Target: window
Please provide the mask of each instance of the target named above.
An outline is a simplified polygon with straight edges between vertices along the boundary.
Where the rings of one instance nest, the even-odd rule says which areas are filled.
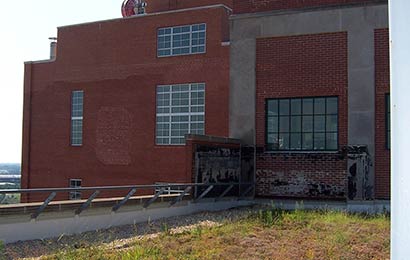
[[[74,146],[81,146],[82,144],[83,120],[83,91],[73,91],[72,93],[71,108],[71,145]]]
[[[386,108],[385,107],[386,111],[386,148],[389,149],[390,149],[391,145],[391,124],[390,107],[390,94],[386,94],[385,100]]]
[[[176,145],[185,143],[185,134],[191,133],[194,134],[204,134],[205,110],[205,83],[196,83],[193,84],[167,85],[157,86],[157,101],[156,124],[156,144],[163,145],[167,145],[169,144]]]
[[[81,187],[82,181],[81,179],[70,179],[70,183],[69,184],[70,188],[77,188]],[[81,191],[71,191],[69,194],[69,199],[72,200],[80,200],[81,198]]]
[[[162,28],[158,29],[158,38],[157,53],[158,57],[182,55],[200,53],[205,53],[206,49],[206,24],[193,24],[195,25],[190,25],[174,27]]]
[[[338,149],[338,97],[316,97],[314,98],[268,99],[266,105],[266,139],[267,149],[275,151],[280,150],[288,151],[290,150],[319,151],[332,151]]]

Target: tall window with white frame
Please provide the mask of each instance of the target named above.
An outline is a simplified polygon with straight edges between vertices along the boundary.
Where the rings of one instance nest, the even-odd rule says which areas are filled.
[[[71,145],[74,146],[81,146],[83,143],[83,103],[84,93],[82,90],[72,91],[71,104]]]
[[[185,134],[205,134],[205,83],[194,83],[192,84],[166,85],[157,86],[157,101],[156,124],[156,145],[180,145],[185,143]]]
[[[206,23],[198,24],[180,26],[163,28],[158,29],[158,33],[157,37],[158,41],[157,46],[157,56],[161,57],[183,55],[205,53],[206,51]]]

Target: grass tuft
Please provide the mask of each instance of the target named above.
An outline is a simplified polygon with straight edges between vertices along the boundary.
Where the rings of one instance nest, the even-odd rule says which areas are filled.
[[[4,242],[0,240],[0,260],[2,260],[6,259],[5,248]]]

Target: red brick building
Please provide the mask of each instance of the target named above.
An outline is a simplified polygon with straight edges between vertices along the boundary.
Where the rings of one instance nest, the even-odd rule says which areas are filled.
[[[27,63],[25,69],[25,94],[23,174],[22,187],[66,187],[71,179],[82,179],[82,186],[121,185],[133,183],[150,184],[157,182],[191,182],[191,164],[187,165],[187,147],[176,138],[171,141],[158,138],[159,127],[170,125],[156,123],[157,119],[169,120],[174,118],[158,116],[158,102],[161,102],[160,88],[169,90],[161,96],[181,95],[172,102],[185,102],[183,95],[197,95],[196,102],[203,105],[189,107],[190,111],[181,111],[175,114],[175,132],[184,132],[184,127],[196,128],[196,133],[218,136],[228,136],[229,70],[229,47],[224,43],[229,41],[228,18],[232,11],[226,5],[217,5],[158,13],[150,8],[152,14],[64,27],[58,29],[58,57],[53,61]],[[189,25],[189,29],[197,29],[190,25],[204,26],[202,31],[206,36],[205,49],[193,55],[170,55],[159,57],[157,37],[161,28],[185,29],[184,25]],[[82,128],[82,140],[73,140],[73,127],[72,94],[76,91],[81,91],[83,101],[81,118]],[[184,109],[188,106],[172,107],[168,104],[161,109]],[[171,136],[183,136],[184,134],[175,133]],[[190,115],[194,108],[201,109]],[[159,12],[165,10],[158,5]]]
[[[387,3],[379,0],[318,0],[304,1],[242,0],[150,0],[146,9],[146,14],[111,20],[61,27],[58,31],[58,51],[55,59],[38,62],[26,62],[25,77],[22,188],[140,184],[160,182],[190,182],[194,179],[193,144],[210,142],[184,139],[185,133],[234,138],[241,140],[242,146],[254,147],[255,165],[249,168],[256,177],[256,195],[264,197],[282,197],[344,199],[389,199],[389,187],[388,113],[387,106],[389,88]],[[219,139],[211,139],[212,146],[238,146]]]

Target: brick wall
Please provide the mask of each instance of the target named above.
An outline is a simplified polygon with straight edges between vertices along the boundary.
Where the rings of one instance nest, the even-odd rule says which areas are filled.
[[[324,6],[330,6],[350,4],[361,3],[367,3],[376,2],[379,0],[235,0],[234,3],[234,13],[236,14],[247,13],[262,12],[274,10],[292,9],[299,8],[319,7]]]
[[[381,199],[390,199],[390,151],[386,145],[386,94],[390,93],[389,50],[389,33],[388,29],[377,29],[374,34],[375,38],[375,65],[376,87],[375,113],[376,113],[375,158],[374,162],[375,166],[375,197]]]
[[[191,165],[186,163],[186,146],[155,146],[156,96],[156,85],[167,84],[206,82],[206,99],[205,134],[220,136],[228,136],[229,68],[229,47],[221,46],[223,33],[228,22],[226,8],[212,8],[193,11],[99,22],[59,28],[59,47],[56,62],[27,65],[26,69],[25,102],[23,177],[23,188],[46,187],[67,187],[69,178],[81,178],[84,186],[137,184],[149,184],[155,182],[190,182]],[[157,28],[162,27],[203,22],[207,24],[207,52],[203,54],[157,58],[156,54],[157,38]],[[71,91],[80,89],[84,90],[84,110],[83,147],[70,147],[70,107]]]
[[[147,1],[148,5],[146,9],[147,13],[152,13],[173,10],[182,9],[196,7],[206,6],[219,4],[223,4],[227,6],[228,7],[232,8],[233,4],[233,0],[149,0]]]
[[[346,198],[347,164],[344,148],[347,144],[347,88],[348,84],[347,71],[347,33],[341,32],[286,37],[264,38],[257,39],[256,56],[256,97],[257,101],[256,116],[256,128],[257,160],[256,164],[257,196],[313,197],[318,198]],[[310,96],[339,96],[339,152],[333,153],[271,153],[265,152],[265,98],[282,98],[305,97]]]

